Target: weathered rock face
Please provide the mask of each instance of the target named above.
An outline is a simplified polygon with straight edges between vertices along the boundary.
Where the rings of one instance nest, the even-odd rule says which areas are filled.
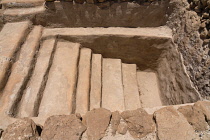
[[[101,108],[97,109],[93,109],[92,111],[87,112],[83,119],[84,119],[84,121],[87,127],[87,135],[89,140],[100,140],[105,134],[105,132],[108,127],[110,120],[111,116],[111,112],[108,110]]]
[[[152,118],[152,116],[147,113],[144,109],[140,108],[140,109],[129,111],[125,111],[121,113],[122,118],[125,120],[128,126],[128,129],[131,135],[136,138],[141,138],[145,136],[150,133],[152,133],[155,129],[155,124]]]
[[[178,111],[182,113],[190,124],[194,127],[194,129],[198,131],[202,131],[207,130],[208,126],[208,124],[206,123],[204,114],[203,114],[201,109],[197,107],[189,105],[188,106],[184,106],[179,108]]]
[[[191,140],[195,138],[195,133],[193,128],[187,121],[184,116],[172,107],[166,107],[164,108],[159,110],[154,113],[154,115],[156,122],[158,130],[158,138],[161,140]]]
[[[121,117],[119,112],[117,111],[113,112],[112,113],[111,123],[112,131],[112,135],[115,135],[117,130],[120,123],[120,121]]]
[[[86,128],[82,123],[80,119],[75,115],[60,115],[56,116],[52,116],[47,119],[44,125],[43,132],[42,130],[41,138],[44,140],[78,140],[80,139],[82,134],[86,129]]]
[[[198,90],[201,94],[205,98],[209,99],[210,88],[209,81],[210,72],[209,71],[209,67],[210,63],[209,58],[209,47],[210,43],[208,37],[208,32],[210,24],[209,19],[204,20],[204,16],[202,14],[201,9],[205,14],[208,10],[209,12],[209,7],[204,6],[200,0],[177,0],[171,0],[171,5],[173,5],[174,9],[173,13],[170,15],[169,20],[167,23],[167,27],[168,26],[172,29],[174,38],[174,42],[178,45],[178,49],[181,53],[184,59],[184,63],[186,67],[186,69],[191,79],[195,86],[197,86]],[[196,11],[191,11],[190,8],[191,6],[191,9]],[[201,36],[200,36],[199,31],[201,31]],[[203,38],[203,43],[200,38]],[[190,2],[190,6],[188,2],[188,1]]]
[[[206,121],[208,121],[209,126],[210,124],[210,102],[208,101],[199,101],[197,102],[196,102],[194,106],[199,108],[203,111],[202,112],[205,116]]]
[[[36,124],[33,122],[34,121],[28,118],[23,118],[25,119],[18,120],[12,124],[8,126],[6,130],[4,131],[2,136],[3,140],[18,140],[16,139],[21,140],[37,140],[39,136],[38,131],[36,129]]]

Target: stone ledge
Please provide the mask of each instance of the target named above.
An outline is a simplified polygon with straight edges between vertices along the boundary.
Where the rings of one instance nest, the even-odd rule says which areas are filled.
[[[172,37],[172,31],[168,27],[162,26],[163,27],[151,28],[124,28],[118,27],[102,28],[98,27],[94,28],[48,28],[44,29],[43,33],[42,38],[45,38],[53,36],[58,36],[56,35],[63,36],[89,36],[87,35],[94,36],[106,36],[110,35],[110,36],[114,35],[123,36],[137,36],[148,37],[167,38],[171,39]]]

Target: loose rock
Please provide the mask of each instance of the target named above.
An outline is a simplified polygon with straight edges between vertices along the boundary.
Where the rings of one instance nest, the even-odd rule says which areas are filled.
[[[201,109],[203,114],[205,115],[205,119],[206,119],[209,125],[210,125],[210,101],[199,101],[195,103],[194,106],[200,108]]]
[[[37,140],[39,136],[38,133],[38,131],[36,129],[36,124],[33,122],[34,121],[28,118],[25,118],[23,119],[18,120],[12,124],[10,124],[4,132],[3,131],[2,138],[4,140]]]
[[[86,128],[78,118],[76,115],[59,115],[55,116],[52,116],[47,119],[44,125],[43,132],[42,130],[41,138],[44,140],[80,140],[82,134],[86,129]]]
[[[128,126],[128,130],[133,137],[136,138],[141,138],[145,136],[150,133],[152,133],[155,129],[155,124],[152,118],[152,116],[147,113],[144,109],[140,108],[139,109],[130,111],[125,111],[121,113],[122,118],[125,120]]]
[[[118,132],[120,134],[125,135],[126,133],[128,128],[127,127],[126,123],[120,123],[118,127],[117,133]]]
[[[86,114],[83,118],[85,123],[87,127],[87,135],[89,140],[99,140],[104,137],[106,129],[107,129],[110,121],[111,116],[111,112],[109,110],[102,108],[98,108],[100,109],[94,109],[86,113]]]
[[[194,127],[195,130],[199,131],[203,131],[208,129],[208,125],[205,120],[205,117],[200,108],[194,106],[188,105],[189,106],[185,106],[179,107],[178,111],[182,113],[190,124]]]
[[[155,120],[156,120],[158,136],[159,140],[191,140],[195,138],[195,133],[193,128],[187,121],[184,116],[172,107],[166,107],[159,110],[154,113]]]

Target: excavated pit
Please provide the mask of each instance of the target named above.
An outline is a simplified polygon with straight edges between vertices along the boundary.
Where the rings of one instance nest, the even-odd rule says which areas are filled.
[[[195,102],[200,99],[199,93],[195,89],[191,83],[190,79],[186,73],[183,63],[181,55],[177,52],[177,46],[173,43],[172,38],[172,34],[170,29],[166,27],[158,27],[156,28],[52,28],[46,29],[43,33],[43,38],[47,38],[49,37],[56,36],[61,39],[67,40],[67,41],[80,43],[83,47],[90,48],[94,53],[101,54],[105,58],[110,58],[121,59],[123,63],[133,64],[137,65],[139,71],[151,71],[157,74],[158,80],[158,88],[160,92],[160,98],[163,105],[174,105],[178,104],[191,103]],[[153,107],[152,105],[146,107]]]
[[[177,45],[174,43],[171,29],[165,26],[171,13],[173,12],[173,7],[168,0],[149,3],[128,2],[116,3],[109,2],[94,4],[90,4],[86,3],[82,4],[71,2],[58,1],[54,2],[46,2],[47,11],[29,16],[17,17],[9,15],[7,19],[17,20],[32,19],[33,25],[43,25],[43,30],[39,42],[40,49],[36,53],[32,72],[30,70],[26,81],[23,81],[24,89],[17,93],[13,88],[18,84],[11,80],[13,84],[8,91],[3,89],[1,95],[2,95],[0,104],[6,104],[2,112],[0,112],[4,117],[10,115],[9,122],[14,118],[32,117],[36,122],[41,122],[51,115],[56,115],[76,113],[84,114],[95,107],[91,107],[91,88],[92,84],[91,77],[94,73],[92,70],[94,65],[93,56],[100,55],[102,59],[98,65],[102,67],[99,71],[101,76],[99,79],[100,83],[99,91],[101,92],[98,107],[102,107],[113,111],[117,110],[121,111],[139,108],[152,108],[161,106],[174,105],[189,103],[193,103],[201,99],[199,94],[192,84],[184,66],[181,54],[177,50]],[[122,100],[124,108],[119,110],[118,92],[127,98],[125,94],[134,92],[138,94],[140,105],[136,107],[128,106],[132,103],[137,104],[135,98]],[[71,46],[78,46],[75,50],[71,53]],[[18,97],[15,102],[10,101],[14,96]],[[129,77],[130,73],[134,73],[134,77]],[[109,93],[113,94],[113,100],[111,95],[108,99]],[[70,51],[71,55],[67,53],[64,51]],[[89,51],[81,53],[85,49]],[[87,52],[91,52],[91,58]],[[110,104],[109,100],[116,104]],[[87,64],[85,59],[89,59]],[[81,93],[86,93],[82,97]],[[7,104],[11,104],[9,109]],[[117,95],[114,97],[115,91]],[[3,123],[7,124],[7,120]],[[6,95],[9,90],[10,92]]]

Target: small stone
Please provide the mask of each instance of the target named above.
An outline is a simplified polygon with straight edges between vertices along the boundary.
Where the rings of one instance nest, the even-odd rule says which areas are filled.
[[[202,22],[200,26],[201,28],[205,28],[206,26],[206,22]]]
[[[202,11],[200,9],[199,6],[196,6],[195,9],[196,12],[199,13]]]
[[[204,18],[209,18],[209,13],[203,13],[202,16]]]
[[[204,39],[207,37],[208,33],[207,29],[205,28],[201,31],[200,36],[203,40]]]
[[[12,124],[10,124],[4,132],[3,131],[2,138],[4,140],[34,140],[38,139],[39,136],[36,125],[33,120],[32,120],[28,118],[26,118],[18,120]]]
[[[112,135],[115,135],[118,128],[118,126],[120,123],[121,116],[120,115],[119,111],[114,111],[116,112],[112,112],[111,124],[112,130]]]
[[[125,135],[126,133],[128,128],[127,127],[126,123],[120,123],[118,127],[117,133],[118,132],[120,134]]]

